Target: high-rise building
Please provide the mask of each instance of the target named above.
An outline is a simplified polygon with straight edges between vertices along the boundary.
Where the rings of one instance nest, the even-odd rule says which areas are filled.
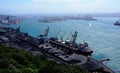
[[[7,20],[5,21],[9,23],[10,21],[10,16],[7,16],[5,20]]]

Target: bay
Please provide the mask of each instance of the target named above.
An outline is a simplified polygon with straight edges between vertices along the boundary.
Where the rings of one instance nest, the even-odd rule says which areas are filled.
[[[70,20],[58,22],[50,23],[42,23],[38,22],[38,18],[28,18],[24,20],[24,21],[17,25],[7,25],[7,26],[12,28],[16,28],[20,26],[20,31],[23,32],[27,33],[32,36],[37,38],[37,36],[41,33],[43,33],[45,28],[50,27],[49,35],[47,36],[52,37],[56,36],[59,31],[61,31],[59,37],[58,35],[59,39],[63,34],[65,31],[66,33],[66,34],[64,38],[63,37],[64,41],[71,31],[73,34],[76,31],[78,31],[78,36],[76,42],[86,41],[90,44],[89,45],[94,52],[92,56],[94,58],[98,60],[105,58],[110,58],[111,60],[107,62],[104,62],[104,64],[113,69],[116,73],[120,73],[120,27],[118,26],[114,26],[113,23],[120,19],[120,18],[104,17],[97,17],[97,21],[93,21],[79,20]]]

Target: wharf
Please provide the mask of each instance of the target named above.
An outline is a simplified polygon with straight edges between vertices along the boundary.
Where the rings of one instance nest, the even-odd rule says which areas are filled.
[[[79,54],[73,51],[74,50],[67,49],[67,46],[66,48],[53,44],[52,44],[48,41],[42,44],[41,43],[40,39],[35,38],[30,36],[26,33],[23,33],[18,30],[20,29],[4,28],[0,28],[0,45],[4,45],[10,47],[14,47],[16,48],[25,50],[30,52],[34,54],[35,55],[40,54],[38,55],[42,55],[44,56],[50,60],[50,59],[53,60],[58,63],[63,63],[67,65],[74,65],[81,66],[91,72],[95,72],[110,73],[116,73],[113,71],[109,68],[99,61],[90,57],[91,56],[87,56],[79,53]]]

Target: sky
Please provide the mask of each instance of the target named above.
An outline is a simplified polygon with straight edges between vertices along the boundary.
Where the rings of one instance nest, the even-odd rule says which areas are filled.
[[[45,13],[43,14],[58,13],[119,13],[120,11],[120,0],[0,0],[0,14],[38,14]]]

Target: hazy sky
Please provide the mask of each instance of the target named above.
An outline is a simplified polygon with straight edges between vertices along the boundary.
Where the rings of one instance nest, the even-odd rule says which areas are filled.
[[[120,0],[0,0],[0,14],[32,14],[47,13],[116,13],[120,12]]]

